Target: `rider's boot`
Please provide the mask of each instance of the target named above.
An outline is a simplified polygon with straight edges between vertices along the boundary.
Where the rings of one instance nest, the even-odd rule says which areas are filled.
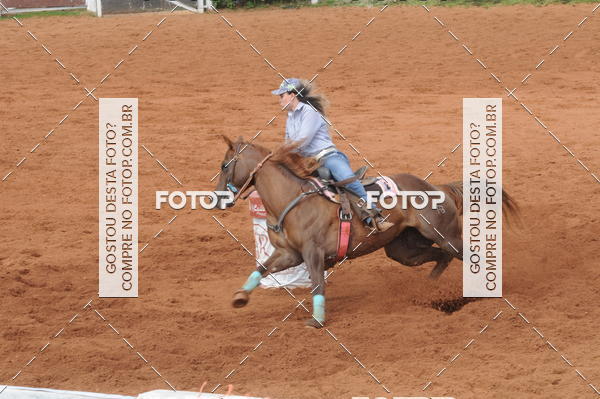
[[[377,214],[373,217],[369,216],[364,220],[365,224],[371,228],[375,228],[376,230],[380,232],[384,232],[394,226],[394,223],[387,221],[385,217],[384,218],[381,214]]]
[[[387,221],[387,218],[383,217],[379,212],[375,217],[375,222],[377,229],[381,232],[387,231],[389,229],[394,226],[394,223]]]
[[[375,229],[380,232],[383,232],[394,226],[394,223],[389,222],[381,214],[382,210],[376,207],[369,209],[366,206],[366,202],[358,200],[357,205],[361,212],[360,216],[363,221],[368,228]]]

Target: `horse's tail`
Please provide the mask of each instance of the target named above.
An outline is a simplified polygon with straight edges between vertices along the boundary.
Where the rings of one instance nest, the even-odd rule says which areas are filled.
[[[511,196],[503,189],[502,192],[502,206],[504,218],[506,219],[508,225],[510,226],[510,220],[514,219],[517,223],[517,225],[522,226],[521,212],[517,203],[513,197]]]
[[[502,206],[504,218],[509,225],[510,220],[515,219],[517,224],[521,224],[520,210],[518,205],[514,198],[503,189],[502,192]],[[463,215],[463,188],[462,181],[456,181],[446,184],[440,185],[439,188],[447,195],[454,200],[458,215]]]

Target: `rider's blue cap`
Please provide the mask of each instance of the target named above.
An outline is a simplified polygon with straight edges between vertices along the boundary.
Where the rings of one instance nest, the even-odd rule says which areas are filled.
[[[273,96],[274,95],[278,95],[289,92],[298,91],[301,85],[301,83],[300,79],[294,78],[288,78],[283,80],[283,81],[278,89],[272,91]]]

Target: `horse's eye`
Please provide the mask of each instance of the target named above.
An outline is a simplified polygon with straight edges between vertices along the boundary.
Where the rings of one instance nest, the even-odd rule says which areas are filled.
[[[221,170],[223,170],[223,172],[226,168],[228,164],[227,162],[223,162],[221,166]]]

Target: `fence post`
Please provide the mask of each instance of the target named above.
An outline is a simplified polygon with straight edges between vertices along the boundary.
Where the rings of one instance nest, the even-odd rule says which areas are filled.
[[[212,1],[210,0],[197,0],[197,4],[198,12],[200,13],[209,12],[212,5]]]

